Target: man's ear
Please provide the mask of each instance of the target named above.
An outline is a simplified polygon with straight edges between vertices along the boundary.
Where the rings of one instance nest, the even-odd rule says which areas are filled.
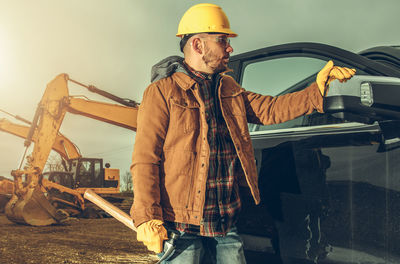
[[[199,38],[194,38],[191,43],[190,42],[192,48],[195,52],[199,54],[203,54],[203,46],[204,48],[203,44]]]

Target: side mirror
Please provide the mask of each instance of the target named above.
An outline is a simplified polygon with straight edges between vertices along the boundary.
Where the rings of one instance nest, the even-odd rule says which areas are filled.
[[[331,83],[327,94],[324,100],[324,111],[331,114],[336,117],[350,121],[366,123],[372,123],[376,121],[393,120],[400,120],[400,78],[379,76],[357,75],[345,83],[341,83],[336,80]]]
[[[107,168],[110,168],[110,163],[105,163],[105,167]]]

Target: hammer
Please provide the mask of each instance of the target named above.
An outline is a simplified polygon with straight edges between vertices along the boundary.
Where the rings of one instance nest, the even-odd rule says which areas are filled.
[[[87,189],[84,194],[84,198],[92,202],[119,221],[125,225],[129,228],[136,232],[136,227],[134,226],[132,218],[127,214],[120,209],[104,199],[98,195],[91,189]],[[175,249],[176,245],[175,244],[180,235],[172,231],[171,236],[168,240],[164,242],[164,254],[156,264],[160,264],[163,261],[168,259],[173,253]]]

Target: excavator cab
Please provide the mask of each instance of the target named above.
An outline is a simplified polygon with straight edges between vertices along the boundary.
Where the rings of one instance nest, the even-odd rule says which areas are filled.
[[[115,180],[112,179],[110,180],[107,172],[112,169],[107,168],[103,168],[103,160],[99,158],[81,158],[75,159],[69,161],[71,171],[74,175],[74,188],[101,188],[118,187],[119,181],[119,169],[118,172],[118,177],[115,177]]]
[[[103,159],[99,158],[77,158],[69,161],[69,166],[74,175],[74,189],[82,189],[89,188],[97,190],[103,189],[103,190],[112,188],[118,190],[119,190],[119,169],[115,169],[109,168],[109,164],[107,162],[103,168]]]
[[[119,193],[119,169],[110,169],[108,163],[106,164],[106,168],[103,168],[103,159],[99,158],[77,158],[75,159],[69,159],[67,166],[70,171],[52,171],[43,173],[43,176],[50,181],[74,190],[82,195],[87,189],[91,189],[97,193],[106,195]],[[84,210],[80,205],[75,196],[65,192],[62,192],[58,189],[50,189],[48,198],[52,204],[56,208],[65,210],[71,216],[84,214]]]

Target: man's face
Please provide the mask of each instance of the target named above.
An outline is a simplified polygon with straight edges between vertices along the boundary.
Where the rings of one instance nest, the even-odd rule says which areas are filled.
[[[202,59],[205,64],[210,70],[210,71],[214,73],[219,72],[226,70],[229,60],[230,53],[233,52],[233,48],[231,46],[229,42],[229,38],[224,34],[205,34],[200,38],[204,40],[204,54]]]

